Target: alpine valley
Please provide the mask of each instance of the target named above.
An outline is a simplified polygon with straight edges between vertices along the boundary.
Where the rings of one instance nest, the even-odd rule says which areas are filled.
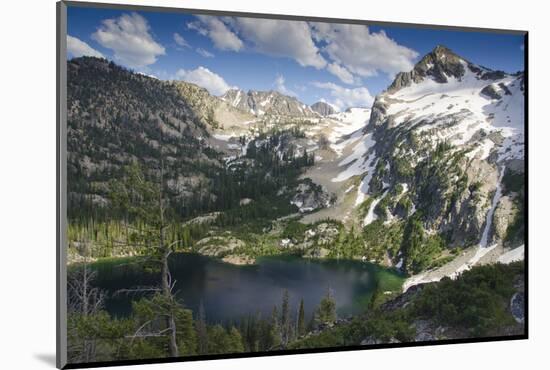
[[[221,96],[211,95],[206,89],[183,81],[166,81],[130,71],[102,58],[81,57],[68,60],[68,251],[70,267],[89,262],[98,273],[128,261],[137,261],[148,269],[147,252],[157,239],[150,234],[149,227],[160,229],[160,242],[170,247],[171,258],[189,255],[237,271],[261,271],[276,262],[330,268],[326,263],[349,263],[353,271],[369,266],[370,289],[360,302],[355,299],[348,310],[333,314],[329,304],[342,305],[338,293],[348,288],[335,282],[316,310],[306,301],[306,315],[313,314],[312,324],[297,323],[294,335],[282,328],[283,338],[267,344],[250,337],[243,319],[238,329],[245,351],[327,347],[510,335],[524,333],[525,137],[524,74],[492,70],[465,59],[443,46],[437,46],[418,61],[411,71],[398,73],[392,83],[367,107],[354,107],[341,112],[323,101],[310,106],[276,91],[246,91],[231,89]],[[161,221],[145,216],[149,184],[157,183],[161,196]],[[263,310],[251,304],[249,311],[241,312],[239,318]],[[139,198],[141,206],[128,207],[130,201]],[[130,181],[137,191],[128,191]]]

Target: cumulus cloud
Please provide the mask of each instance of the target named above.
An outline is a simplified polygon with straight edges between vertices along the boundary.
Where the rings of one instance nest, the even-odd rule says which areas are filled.
[[[243,18],[242,17],[228,19],[228,23],[233,27],[242,38],[251,43],[252,47],[258,52],[273,56],[292,58],[302,66],[311,66],[319,69],[325,67],[327,63],[325,59],[320,54],[319,50],[313,41],[309,26],[306,22],[268,19]]]
[[[231,88],[222,77],[206,68],[201,66],[193,70],[187,70],[181,69],[176,72],[176,77],[184,81],[193,83],[197,85],[207,89],[211,94],[219,96],[223,94]]]
[[[238,51],[242,49],[244,45],[237,35],[228,28],[218,17],[212,16],[202,16],[197,16],[199,21],[195,22],[191,22],[187,24],[188,28],[195,30],[200,34],[204,36],[208,36],[213,42],[215,47],[221,50]]]
[[[279,57],[287,57],[293,59],[302,66],[312,66],[316,68],[324,68],[327,63],[320,53],[312,38],[309,26],[306,22],[280,20],[233,17],[196,16],[199,21],[188,23],[188,27],[202,35],[210,38],[217,49],[239,51],[245,47],[245,41],[251,49],[263,54]]]
[[[83,56],[91,56],[95,57],[104,58],[103,54],[89,46],[87,43],[73,36],[67,35],[67,51],[68,55],[75,58]]]
[[[188,48],[190,47],[189,43],[185,40],[183,36],[176,32],[173,35],[174,42],[179,46],[183,48]]]
[[[197,16],[197,20],[188,24],[188,28],[196,30],[199,34],[210,37],[217,49],[239,51],[246,49],[270,56],[290,58],[305,67],[309,66],[319,69],[324,69],[335,76],[342,82],[349,85],[360,85],[362,77],[368,77],[383,73],[392,78],[396,73],[412,69],[419,53],[399,44],[383,31],[373,32],[366,25],[353,25],[265,19],[233,17]]]
[[[343,110],[350,107],[370,107],[374,99],[366,87],[348,88],[329,82],[314,82],[312,83],[315,87],[328,90],[332,99],[328,100],[330,104],[338,108],[338,110]]]
[[[200,55],[204,57],[209,58],[215,57],[213,56],[215,55],[206,50],[202,48],[198,48],[197,47],[196,52]]]
[[[327,66],[327,71],[339,78],[341,81],[347,84],[352,84],[356,83],[356,78],[344,67],[336,63],[332,63]]]
[[[96,32],[92,34],[92,38],[104,47],[113,50],[115,60],[129,67],[136,68],[148,66],[156,62],[158,55],[165,55],[165,48],[154,40],[150,32],[150,28],[146,19],[137,13],[124,14],[117,18],[104,20]]]
[[[297,94],[293,91],[289,89],[285,86],[285,79],[283,75],[278,75],[275,80],[274,84],[275,90],[281,93],[282,94],[290,96],[297,96]]]
[[[367,26],[362,25],[323,23],[311,23],[310,25],[314,39],[318,42],[323,44],[322,51],[328,55],[330,59],[346,68],[349,72],[366,77],[375,75],[380,71],[392,76],[398,72],[411,70],[418,53],[413,50],[399,44],[387,36],[383,30],[376,32],[371,32]]]

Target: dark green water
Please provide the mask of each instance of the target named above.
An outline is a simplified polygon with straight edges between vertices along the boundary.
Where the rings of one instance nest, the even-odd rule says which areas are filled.
[[[216,259],[194,254],[181,254],[172,255],[170,262],[172,277],[177,281],[175,289],[178,297],[189,308],[196,313],[202,299],[208,321],[213,322],[224,322],[230,320],[237,320],[245,315],[260,311],[265,318],[270,314],[274,305],[280,305],[283,291],[288,288],[291,307],[296,310],[302,297],[304,301],[306,313],[309,317],[328,288],[332,290],[336,301],[338,314],[342,316],[363,312],[378,280],[382,290],[399,290],[404,279],[393,270],[385,269],[376,265],[352,260],[312,260],[288,256],[266,257],[258,259],[257,264],[250,266],[237,266],[224,263]],[[145,272],[137,258],[103,260],[93,264],[93,268],[99,272],[96,285],[108,291],[109,297],[106,303],[106,310],[116,316],[125,316],[131,312],[131,300],[140,297],[123,295],[112,295],[119,289],[158,284],[159,274]]]

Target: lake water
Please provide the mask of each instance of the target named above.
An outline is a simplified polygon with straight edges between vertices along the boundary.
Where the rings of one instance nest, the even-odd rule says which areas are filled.
[[[237,320],[245,315],[261,312],[263,318],[270,315],[274,305],[280,306],[284,289],[289,290],[290,306],[296,313],[300,301],[303,297],[307,318],[309,318],[321,299],[330,287],[336,300],[338,315],[342,317],[364,311],[375,287],[377,279],[382,290],[398,290],[403,282],[403,277],[394,270],[383,268],[374,264],[351,260],[313,260],[290,256],[264,257],[258,259],[256,265],[238,266],[224,263],[216,259],[194,254],[179,253],[170,257],[170,268],[173,279],[177,280],[175,289],[178,297],[185,305],[196,313],[202,299],[208,322],[226,322],[232,320]],[[125,295],[112,295],[119,289],[158,284],[159,275],[145,271],[136,258],[103,260],[92,265],[98,272],[97,285],[110,293],[106,305],[106,310],[116,316],[127,316],[131,310],[131,300],[138,298]]]

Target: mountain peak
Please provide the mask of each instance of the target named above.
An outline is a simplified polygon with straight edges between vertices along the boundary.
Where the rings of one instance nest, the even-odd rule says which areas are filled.
[[[437,45],[431,52],[427,54],[415,65],[414,69],[421,77],[430,76],[437,82],[442,83],[446,83],[449,77],[461,78],[464,74],[465,68],[469,63],[463,58],[454,53],[451,49],[441,45]]]
[[[334,108],[329,104],[325,102],[321,101],[311,104],[310,108],[314,111],[318,113],[322,116],[327,116],[335,113],[336,112]]]
[[[412,82],[417,83],[428,77],[439,83],[446,83],[450,77],[460,79],[465,74],[466,68],[472,64],[466,60],[459,56],[450,49],[442,45],[437,45],[434,49],[421,58],[410,72],[404,72],[398,73],[395,79],[388,89],[388,91],[396,91],[403,87],[409,86]]]
[[[435,56],[440,59],[445,57],[448,56],[458,57],[458,55],[452,51],[452,50],[447,47],[443,45],[438,45],[428,54],[431,54]]]
[[[296,97],[285,95],[279,91],[273,90],[264,91],[252,90],[245,91],[234,89],[230,89],[221,98],[232,106],[243,111],[259,116],[266,114],[282,116],[305,117],[311,118],[319,116],[310,107],[299,101]]]

